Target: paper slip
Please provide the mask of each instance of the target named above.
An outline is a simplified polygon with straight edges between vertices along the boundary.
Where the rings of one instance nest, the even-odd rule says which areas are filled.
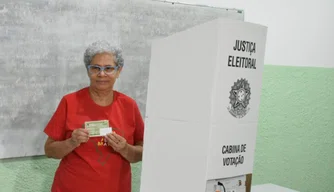
[[[98,121],[91,121],[85,122],[85,128],[89,131],[90,137],[106,136],[105,135],[112,132],[112,128],[110,127],[109,126],[109,121],[107,120],[100,120]]]
[[[107,127],[105,128],[88,128],[90,136],[89,134],[90,137],[95,137],[104,136],[112,132],[112,128],[111,127]]]
[[[86,121],[85,124],[85,128],[102,128],[109,127],[109,121],[107,120],[100,120],[96,121]]]

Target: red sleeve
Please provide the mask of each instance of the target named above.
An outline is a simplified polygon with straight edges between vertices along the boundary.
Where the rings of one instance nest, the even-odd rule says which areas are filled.
[[[134,106],[135,123],[134,142],[135,143],[143,141],[144,133],[144,122],[139,109],[137,103],[135,103]]]
[[[45,128],[44,131],[48,136],[55,140],[64,140],[65,138],[65,128],[67,105],[65,98],[62,98],[56,110],[48,123]]]

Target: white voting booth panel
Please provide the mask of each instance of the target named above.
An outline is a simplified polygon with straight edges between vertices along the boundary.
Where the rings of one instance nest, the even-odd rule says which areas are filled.
[[[189,29],[152,42],[152,47],[145,121],[146,126],[141,181],[141,192],[169,192],[173,191],[214,192],[231,187],[245,188],[245,180],[244,175],[252,173],[262,81],[262,76],[267,28],[263,26],[246,22],[221,18]],[[236,184],[229,179],[237,176],[241,177]]]

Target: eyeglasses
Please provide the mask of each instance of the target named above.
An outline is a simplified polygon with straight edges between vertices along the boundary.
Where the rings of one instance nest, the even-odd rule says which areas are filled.
[[[117,71],[119,67],[120,66],[106,66],[92,65],[88,65],[87,68],[89,73],[92,74],[98,74],[102,71],[104,71],[106,74],[111,75]]]

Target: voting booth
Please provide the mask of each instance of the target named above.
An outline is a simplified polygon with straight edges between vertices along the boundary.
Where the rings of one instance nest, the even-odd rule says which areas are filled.
[[[258,122],[267,29],[265,26],[241,21],[222,18],[205,23],[167,37],[154,40],[152,46],[146,109],[144,148],[140,192],[203,192],[246,191],[247,175],[252,175]]]

